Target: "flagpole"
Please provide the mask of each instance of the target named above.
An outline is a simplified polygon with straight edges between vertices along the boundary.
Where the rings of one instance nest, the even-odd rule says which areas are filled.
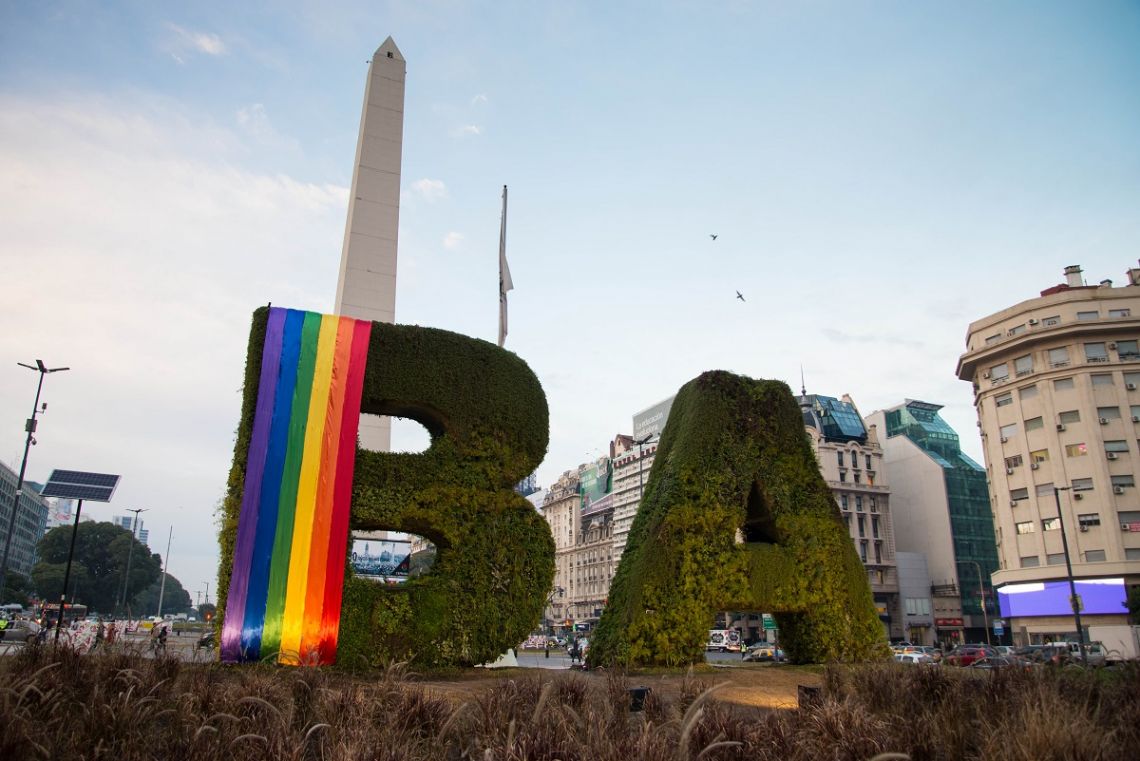
[[[505,254],[507,215],[507,201],[508,195],[507,186],[504,184],[502,198],[503,203],[502,208],[499,251],[499,302],[500,300],[498,343],[499,347],[503,347],[507,331],[507,291],[512,290],[513,286]]]

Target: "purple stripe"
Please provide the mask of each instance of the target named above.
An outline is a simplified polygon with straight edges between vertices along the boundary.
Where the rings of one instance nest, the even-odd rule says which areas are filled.
[[[247,455],[243,497],[239,515],[239,522],[233,558],[233,565],[222,633],[222,661],[236,662],[241,660],[241,634],[247,598],[252,555],[255,539],[262,482],[265,466],[275,393],[279,375],[286,310],[281,308],[270,308],[264,343],[252,436]]]

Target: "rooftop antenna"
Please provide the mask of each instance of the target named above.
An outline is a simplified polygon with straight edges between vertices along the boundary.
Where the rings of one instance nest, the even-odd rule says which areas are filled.
[[[804,373],[802,363],[800,367],[801,375],[801,395],[806,397],[806,385],[804,379]]]

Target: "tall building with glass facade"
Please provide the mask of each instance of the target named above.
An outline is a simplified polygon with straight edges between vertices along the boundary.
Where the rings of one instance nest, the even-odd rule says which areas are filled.
[[[36,561],[36,547],[44,535],[49,510],[46,502],[39,492],[41,485],[25,480],[19,502],[12,539],[9,548],[8,571],[27,577]],[[0,553],[8,536],[18,479],[17,473],[0,462]]]
[[[1140,470],[1140,268],[1127,270],[1125,287],[1114,287],[1110,279],[1086,286],[1078,266],[1065,268],[1066,281],[1041,291],[1038,295],[969,324],[965,352],[959,359],[957,377],[972,384],[988,477],[1000,566],[992,577],[1004,616],[1009,618],[1016,642],[1076,637],[1066,560],[1071,564],[1083,626],[1125,625],[1127,588],[1140,585],[1140,493],[1135,486]]]
[[[867,416],[868,427],[875,430],[882,444],[885,467],[891,481],[896,546],[901,551],[925,554],[933,599],[934,638],[943,643],[986,641],[989,619],[997,617],[997,608],[990,577],[999,567],[985,469],[961,451],[959,434],[939,415],[940,405],[909,399],[905,403]]]

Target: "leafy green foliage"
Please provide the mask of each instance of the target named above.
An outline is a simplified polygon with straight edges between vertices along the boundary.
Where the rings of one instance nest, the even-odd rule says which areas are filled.
[[[187,613],[191,608],[191,598],[178,579],[170,574],[166,574],[166,582],[163,588],[161,577],[148,587],[135,596],[132,600],[132,609],[137,615],[146,616]],[[158,607],[160,595],[162,600],[162,608],[160,614]]]
[[[682,387],[675,400],[623,556],[611,587],[608,604],[591,641],[589,659],[592,664],[683,664],[701,661],[709,626],[717,610],[763,610],[775,612],[784,648],[794,662],[867,659],[885,654],[885,643],[863,567],[858,558],[805,435],[801,413],[785,383],[755,380],[721,371],[706,373]],[[735,542],[739,530],[746,543]]]
[[[87,605],[94,612],[112,614],[123,583],[123,576],[130,551],[130,576],[127,586],[128,601],[161,577],[161,556],[152,553],[148,547],[134,538],[130,530],[108,522],[80,522],[78,529],[69,583],[68,598]],[[39,562],[32,568],[32,578],[37,592],[45,600],[58,601],[62,591],[63,580],[73,526],[60,526],[46,533],[38,546]]]
[[[532,371],[520,358],[487,342],[436,329],[373,323],[362,401],[362,413],[410,418],[425,426],[433,440],[422,454],[381,453],[358,449],[350,526],[354,531],[395,530],[426,537],[439,549],[429,573],[394,588],[352,577],[350,567],[345,584],[337,662],[351,666],[409,661],[427,665],[460,665],[490,661],[522,640],[539,620],[554,575],[554,545],[546,523],[512,487],[541,463],[548,441],[548,412],[545,397]],[[229,489],[222,513],[218,609],[224,612],[254,407],[267,310],[255,312],[246,371],[246,390]]]
[[[1132,625],[1140,625],[1140,586],[1134,586],[1129,588],[1126,603],[1127,608],[1129,612],[1129,620]]]

